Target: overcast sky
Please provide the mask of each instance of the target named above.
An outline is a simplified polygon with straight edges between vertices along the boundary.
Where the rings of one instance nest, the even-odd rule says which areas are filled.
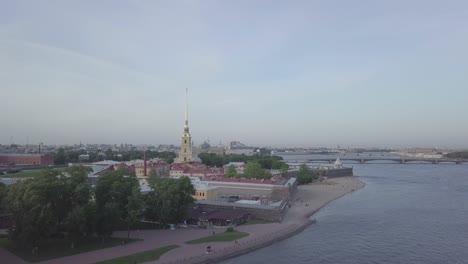
[[[32,143],[43,142],[47,144],[97,143],[178,144],[183,131],[185,88],[189,88],[189,121],[193,139],[197,145],[209,138],[212,143],[226,143],[235,139],[251,145],[294,146],[432,146],[468,147],[468,1],[332,1],[102,1],[0,1],[0,143],[9,143],[11,135],[15,143]]]

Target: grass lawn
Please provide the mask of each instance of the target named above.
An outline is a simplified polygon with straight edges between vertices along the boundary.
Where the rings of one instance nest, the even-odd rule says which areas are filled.
[[[24,170],[17,173],[6,174],[2,175],[3,177],[8,178],[17,178],[30,177],[34,177],[41,174],[45,169],[46,168],[42,169],[42,168],[40,169]],[[53,169],[53,170],[62,172],[65,168],[65,167],[61,168],[57,168]]]
[[[124,264],[131,263],[133,264],[146,262],[158,260],[160,257],[162,255],[173,249],[180,247],[176,245],[171,245],[152,250],[146,251],[139,253],[134,254],[105,261],[94,263],[97,264]]]
[[[248,225],[259,224],[263,224],[274,223],[273,221],[263,220],[255,219],[251,219],[249,220],[245,223],[241,224],[242,225]]]
[[[9,240],[5,237],[0,237],[0,247],[3,247],[24,260],[31,262],[37,262],[66,256],[73,255],[95,250],[122,245],[122,240],[124,240],[128,243],[139,241],[135,239],[107,238],[103,244],[99,238],[95,238],[84,241],[75,246],[75,248],[71,249],[69,240],[63,239],[53,239],[39,247],[39,253],[36,255],[32,254],[31,248],[20,248],[15,246],[12,241]]]
[[[212,242],[219,242],[232,241],[245,237],[249,235],[248,233],[235,231],[233,232],[226,232],[208,236],[203,238],[193,240],[185,242],[185,243],[190,244],[196,244]]]

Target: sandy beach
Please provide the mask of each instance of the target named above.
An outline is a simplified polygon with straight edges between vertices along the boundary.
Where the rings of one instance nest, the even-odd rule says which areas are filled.
[[[65,257],[46,261],[42,263],[55,264],[76,263],[89,264],[171,245],[178,245],[179,247],[161,256],[160,260],[147,263],[213,263],[228,258],[247,253],[289,237],[301,231],[314,222],[309,218],[321,208],[333,201],[349,193],[361,188],[366,185],[356,177],[341,177],[327,180],[299,187],[295,197],[282,222],[278,223],[243,225],[236,227],[236,230],[249,233],[250,235],[238,240],[237,243],[231,242],[220,242],[205,244],[198,244],[190,245],[185,242],[211,235],[213,231],[217,232],[224,232],[224,229],[181,228],[174,230],[144,230],[131,232],[131,237],[144,240],[119,247],[108,248]],[[8,263],[26,263],[16,256],[0,248],[0,255],[8,260]],[[115,237],[126,237],[126,230],[113,233]],[[208,254],[204,251],[209,244],[215,252]]]

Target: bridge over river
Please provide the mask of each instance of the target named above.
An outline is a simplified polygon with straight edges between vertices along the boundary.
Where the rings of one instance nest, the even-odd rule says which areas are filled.
[[[356,163],[363,164],[367,163],[378,164],[387,164],[391,162],[396,163],[404,164],[411,163],[419,163],[436,164],[445,163],[464,164],[468,164],[468,159],[430,159],[408,158],[390,158],[383,157],[379,158],[340,158],[340,161],[344,163]],[[286,163],[291,164],[300,164],[323,163],[334,163],[337,159],[321,158],[311,158],[313,159],[295,160],[285,160]]]

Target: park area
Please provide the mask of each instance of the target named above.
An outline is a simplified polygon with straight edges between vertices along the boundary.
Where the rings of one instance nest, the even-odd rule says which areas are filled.
[[[12,241],[8,239],[6,235],[0,235],[0,247],[2,247],[24,260],[28,262],[38,262],[82,253],[111,247],[119,246],[125,243],[131,243],[139,240],[133,239],[109,238],[103,241],[101,239],[95,238],[84,240],[72,248],[71,243],[68,239],[51,239],[45,242],[41,247],[36,250],[17,246]]]
[[[235,231],[231,229],[232,230],[233,231],[229,231],[230,229],[227,229],[229,230],[223,233],[214,234],[209,236],[193,240],[188,241],[185,243],[190,244],[198,244],[202,243],[219,242],[234,241],[238,239],[240,239],[249,235],[248,233]]]
[[[42,174],[46,169],[42,168],[40,169],[34,169],[22,170],[18,172],[12,173],[8,173],[1,175],[2,177],[7,178],[24,178],[35,177]],[[66,168],[67,167],[60,167],[62,168],[57,168],[51,169],[51,170],[59,172],[63,172]]]

